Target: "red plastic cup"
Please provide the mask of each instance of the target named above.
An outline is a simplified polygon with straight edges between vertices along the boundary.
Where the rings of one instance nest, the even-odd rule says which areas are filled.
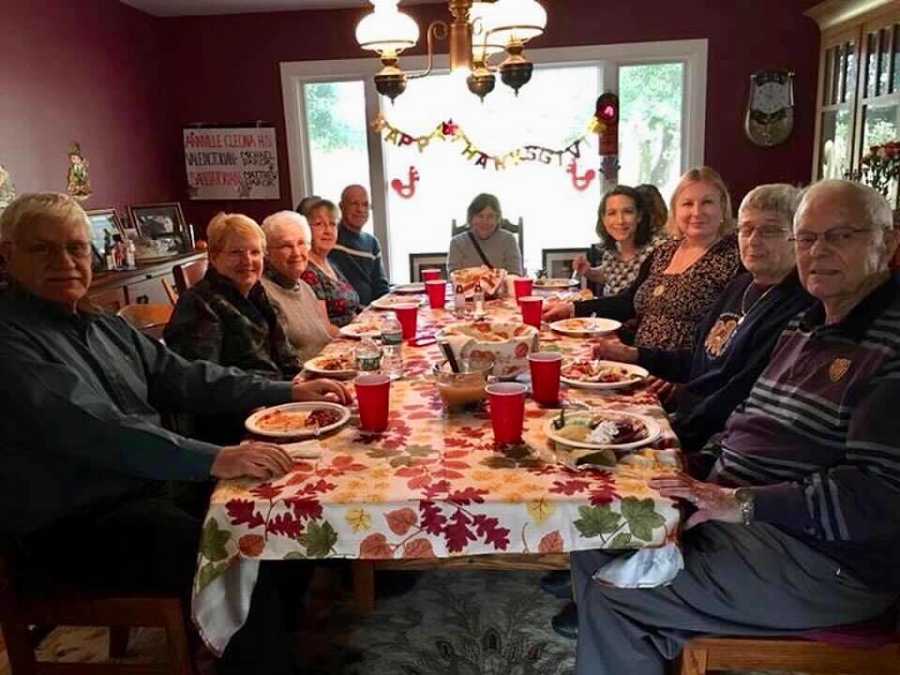
[[[441,269],[424,269],[420,271],[420,275],[423,282],[433,281],[441,279]]]
[[[402,327],[402,336],[405,341],[415,337],[417,330],[417,318],[418,304],[409,303],[411,304],[398,304],[393,307],[396,316]]]
[[[525,385],[518,383],[496,383],[488,385],[485,389],[489,397],[489,403],[490,415],[496,444],[506,444],[521,442],[524,420],[524,409],[525,397],[527,389]]]
[[[538,296],[523,296],[518,299],[519,304],[521,309],[523,322],[540,329],[541,325],[542,303],[542,298]]]
[[[425,282],[425,287],[431,309],[441,309],[445,307],[446,297],[446,281],[439,279],[437,280],[429,280]]]
[[[515,297],[517,301],[524,296],[531,296],[533,289],[533,279],[529,278],[517,278],[513,280]]]
[[[556,405],[559,401],[560,378],[562,355],[557,352],[538,352],[530,354],[528,358],[532,381],[532,395],[535,401],[542,405]]]
[[[379,374],[359,375],[355,381],[356,395],[359,409],[361,430],[371,432],[382,432],[387,429],[388,423],[390,379],[387,375]]]

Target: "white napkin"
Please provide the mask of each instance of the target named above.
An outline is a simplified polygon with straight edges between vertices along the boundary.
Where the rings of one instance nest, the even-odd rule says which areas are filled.
[[[321,457],[322,453],[322,447],[317,439],[283,444],[281,447],[289,454],[292,459],[317,459]]]
[[[596,581],[620,588],[649,588],[669,584],[684,567],[684,561],[679,547],[672,542],[662,547],[654,548],[642,548],[629,555],[625,554],[615,558],[596,571],[592,577]]]

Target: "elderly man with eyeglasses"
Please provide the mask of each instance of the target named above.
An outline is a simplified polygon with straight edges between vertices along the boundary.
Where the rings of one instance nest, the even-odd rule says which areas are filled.
[[[685,474],[653,479],[649,485],[667,497],[682,500],[692,508],[682,539],[684,567],[668,585],[650,589],[623,589],[603,586],[592,579],[596,572],[619,554],[602,550],[572,553],[573,583],[578,606],[579,632],[576,673],[583,675],[664,675],[666,659],[676,658],[686,640],[699,634],[776,635],[873,619],[895,604],[900,592],[900,418],[895,411],[900,392],[900,288],[887,267],[898,245],[888,204],[876,191],[856,183],[834,180],[817,183],[805,191],[793,223],[800,282],[818,302],[792,320],[781,336],[768,364],[745,402],[729,417],[723,434],[712,442],[719,458],[704,481]]]

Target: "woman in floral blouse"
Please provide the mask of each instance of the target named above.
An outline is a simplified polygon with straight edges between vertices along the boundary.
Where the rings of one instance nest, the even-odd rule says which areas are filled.
[[[595,285],[595,293],[602,296],[617,294],[627,288],[637,276],[641,266],[654,249],[657,242],[653,239],[650,214],[638,192],[629,186],[620,185],[605,193],[599,206],[596,230],[601,242],[592,246],[586,256],[582,255],[575,258],[572,267]]]
[[[320,300],[325,301],[328,317],[332,324],[339,327],[349,324],[362,309],[357,292],[346,279],[338,266],[328,261],[328,255],[337,243],[337,207],[332,201],[320,200],[309,209],[308,218],[312,234],[312,244],[309,256],[309,266],[301,277],[312,289]]]
[[[717,172],[707,166],[687,172],[681,179],[672,196],[667,226],[669,233],[677,238],[660,244],[646,260],[634,282],[618,295],[583,302],[550,304],[544,312],[544,319],[549,321],[576,316],[598,315],[623,321],[636,320],[637,326],[634,341],[635,346],[669,350],[693,349],[695,326],[726,285],[741,270],[730,197],[724,182]]]

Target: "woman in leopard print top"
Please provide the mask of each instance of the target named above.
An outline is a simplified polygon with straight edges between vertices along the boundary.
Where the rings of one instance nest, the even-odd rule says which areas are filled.
[[[694,328],[716,297],[741,268],[729,193],[719,174],[708,166],[686,172],[672,195],[667,229],[678,239],[660,244],[644,263],[637,278],[625,291],[613,296],[583,302],[554,304],[545,309],[544,318],[550,321],[571,316],[588,316],[592,314],[624,321],[636,321],[634,345],[669,350],[693,348]]]

